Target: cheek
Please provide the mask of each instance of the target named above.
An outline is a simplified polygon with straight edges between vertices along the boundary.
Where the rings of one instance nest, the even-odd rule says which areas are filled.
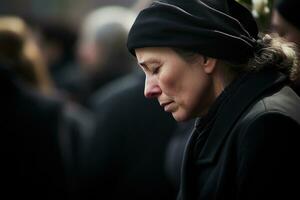
[[[176,94],[180,93],[180,86],[182,82],[182,77],[180,72],[178,71],[172,71],[168,69],[166,69],[160,73],[158,80],[159,80],[159,84],[163,92],[164,93],[168,96],[172,97],[176,96]]]
[[[212,86],[210,77],[206,75],[200,75],[200,73],[198,77],[194,77],[194,80],[189,80],[189,85],[187,85],[182,96],[182,105],[184,109],[196,115],[200,113],[208,107],[209,98],[211,93],[211,88]]]
[[[204,100],[207,93],[207,91],[209,87],[208,80],[203,80],[196,83],[194,83],[199,85],[191,85],[187,88],[181,93],[177,97],[177,107],[178,105],[176,112],[173,112],[172,114],[176,121],[180,121],[178,122],[184,121],[200,116],[204,113],[206,109],[206,105],[205,100]]]

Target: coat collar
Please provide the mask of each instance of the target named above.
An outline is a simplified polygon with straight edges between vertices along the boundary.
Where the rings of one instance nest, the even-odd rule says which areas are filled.
[[[260,72],[250,73],[243,79],[243,81],[239,82],[237,87],[233,89],[232,93],[228,101],[221,106],[218,110],[218,113],[216,119],[205,144],[202,150],[198,154],[197,159],[197,163],[211,163],[215,158],[223,142],[230,131],[237,121],[245,111],[250,106],[261,96],[269,89],[276,85],[283,84],[287,78],[282,74],[277,72],[267,71]]]
[[[276,72],[265,71],[261,72],[250,73],[247,75],[230,90],[230,97],[216,109],[217,114],[213,126],[203,147],[197,155],[196,160],[196,164],[205,164],[212,163],[216,157],[218,152],[227,136],[237,121],[245,111],[250,106],[255,102],[269,89],[276,86],[283,85],[287,79],[283,74]],[[193,153],[194,145],[199,133],[197,129],[197,124],[196,122],[193,132],[190,136],[188,142],[187,142],[183,159],[181,175],[181,187],[178,199],[194,199],[192,190],[193,184],[193,176],[194,178],[193,169]],[[188,183],[190,186],[186,187]]]

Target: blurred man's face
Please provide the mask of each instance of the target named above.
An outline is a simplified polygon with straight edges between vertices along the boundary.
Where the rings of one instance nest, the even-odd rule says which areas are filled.
[[[103,57],[105,53],[101,47],[101,46],[99,43],[82,40],[83,41],[80,41],[77,47],[77,56],[78,60],[80,63],[82,68],[86,71],[90,73],[93,73],[99,71],[101,67],[102,63],[104,59]]]
[[[293,42],[297,44],[298,50],[300,49],[300,29],[298,29],[283,18],[280,14],[280,13],[275,10],[274,11],[272,17],[272,26],[273,30],[286,39],[291,42]],[[300,87],[300,78],[298,78],[296,82],[297,87]],[[298,53],[298,57],[300,60],[300,50]],[[300,64],[298,64],[298,67],[300,67]]]
[[[274,10],[272,18],[272,24],[273,30],[279,34],[281,36],[287,39],[288,41],[293,42],[295,42],[300,48],[300,29],[298,29],[287,21],[275,10]]]

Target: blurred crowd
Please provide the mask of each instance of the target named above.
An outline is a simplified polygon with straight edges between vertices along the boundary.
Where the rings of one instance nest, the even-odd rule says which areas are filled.
[[[117,6],[107,6],[98,8],[88,13],[76,31],[59,22],[48,22],[35,18],[25,18],[9,15],[0,15],[0,80],[1,96],[0,100],[1,114],[0,130],[1,134],[1,186],[2,194],[12,199],[19,197],[34,199],[141,199],[145,200],[164,199],[175,199],[180,182],[180,173],[181,161],[186,141],[193,126],[193,121],[177,124],[170,114],[164,112],[156,101],[144,98],[144,75],[137,66],[135,59],[129,54],[126,47],[127,33],[135,18],[137,11],[149,4],[151,0],[140,1],[132,8]],[[274,4],[269,30],[300,46],[299,1],[281,0]],[[300,94],[300,79],[294,87]]]

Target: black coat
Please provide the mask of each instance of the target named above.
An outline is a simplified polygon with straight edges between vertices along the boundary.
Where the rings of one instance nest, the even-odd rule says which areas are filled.
[[[282,74],[275,72],[258,72],[250,75],[230,92],[231,96],[215,111],[214,120],[205,128],[200,130],[197,124],[186,148],[182,172],[182,181],[179,199],[219,200],[223,199],[227,200],[264,199],[300,199],[299,187],[300,157],[300,99],[287,84],[287,80]]]
[[[144,75],[141,73],[134,73],[113,82],[102,89],[93,97],[93,109],[96,113],[97,122],[95,134],[91,135],[87,141],[87,151],[82,154],[83,158],[82,162],[83,166],[82,178],[79,182],[76,196],[82,199],[132,199],[154,200],[172,199],[176,198],[177,192],[167,178],[164,170],[166,150],[170,139],[176,127],[176,122],[170,114],[163,112],[157,101],[147,99],[143,96],[144,84]]]

